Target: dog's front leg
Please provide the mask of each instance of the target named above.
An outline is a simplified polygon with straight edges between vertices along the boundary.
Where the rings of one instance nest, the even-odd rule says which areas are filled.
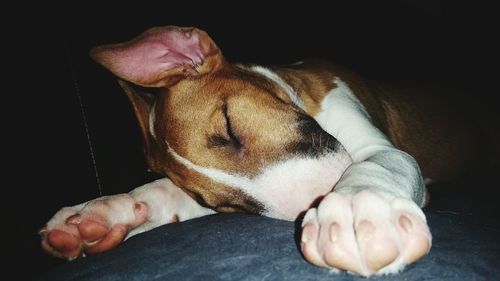
[[[214,211],[201,206],[167,178],[166,178],[141,186],[128,193],[102,197],[75,206],[63,208],[54,215],[40,232],[42,239],[42,248],[49,253],[56,256],[72,259],[82,255],[106,251],[115,247],[125,239],[158,226],[169,223],[186,220],[214,213]]]
[[[327,194],[316,208],[308,210],[303,220],[302,251],[306,259],[316,265],[355,272],[365,276],[394,273],[400,270],[407,264],[414,262],[428,253],[431,245],[431,236],[425,216],[420,207],[423,205],[425,188],[419,167],[413,157],[402,151],[395,148],[384,134],[372,125],[369,116],[349,90],[341,81],[337,81],[338,87],[337,91],[330,95],[323,106],[323,112],[315,117],[325,130],[339,139],[351,156],[354,163],[346,171],[331,193]]]

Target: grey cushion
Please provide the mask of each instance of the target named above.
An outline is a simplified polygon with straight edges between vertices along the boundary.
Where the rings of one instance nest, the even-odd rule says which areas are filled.
[[[163,226],[133,237],[112,251],[68,262],[38,278],[37,280],[104,280],[108,281],[116,280],[258,280],[367,280],[364,278],[345,273],[333,273],[327,269],[315,267],[306,262],[301,255],[298,246],[298,231],[295,223],[245,214],[218,214],[180,223]],[[429,255],[417,263],[409,266],[398,275],[371,278],[370,280],[493,280],[500,275],[500,228],[493,214],[485,216],[480,212],[469,211],[458,200],[446,199],[447,203],[425,209],[433,236],[433,247]]]

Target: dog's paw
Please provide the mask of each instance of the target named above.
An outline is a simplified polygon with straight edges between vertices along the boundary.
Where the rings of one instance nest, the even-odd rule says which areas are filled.
[[[100,198],[89,202],[72,207],[66,207],[57,212],[47,224],[40,231],[42,248],[47,252],[55,256],[69,259],[73,259],[83,255],[106,251],[115,247],[122,242],[130,230],[142,224],[147,220],[148,212],[148,208],[146,204],[141,202],[137,202],[131,195],[125,194],[121,194],[113,196]]]
[[[332,192],[323,199],[318,207],[308,210],[303,220],[301,245],[302,253],[307,260],[315,265],[348,271],[365,276],[395,273],[403,269],[405,265],[417,261],[429,252],[431,245],[431,235],[422,210],[412,201],[383,194],[378,194],[372,191],[366,190],[353,194],[345,195]]]

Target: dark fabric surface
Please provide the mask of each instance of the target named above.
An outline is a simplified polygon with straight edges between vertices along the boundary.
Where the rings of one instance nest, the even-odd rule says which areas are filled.
[[[114,250],[109,252],[71,261],[37,278],[36,280],[104,280],[256,280],[365,280],[367,279],[345,273],[333,273],[329,270],[313,266],[306,262],[301,255],[297,244],[298,232],[294,223],[245,214],[219,214],[184,222],[160,227],[131,238]],[[433,247],[429,255],[417,263],[406,267],[404,271],[397,275],[370,278],[370,280],[496,280],[500,274],[500,228],[495,214],[479,201],[449,198],[444,201],[436,198],[438,206],[432,205],[425,209],[430,227],[433,234]]]

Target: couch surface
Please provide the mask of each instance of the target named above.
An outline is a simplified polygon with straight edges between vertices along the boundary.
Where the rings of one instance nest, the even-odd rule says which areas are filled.
[[[112,251],[68,262],[40,276],[35,280],[100,280],[104,281],[119,280],[308,280],[364,280],[366,279],[346,273],[334,273],[327,269],[315,267],[304,260],[299,251],[297,223],[278,220],[246,214],[217,214],[180,223],[165,225],[129,239]],[[500,276],[500,226],[498,218],[498,207],[494,204],[494,200],[477,198],[472,193],[468,193],[466,185],[461,187],[447,186],[436,190],[432,203],[424,209],[433,235],[433,246],[429,255],[415,264],[409,265],[399,275],[375,277],[369,280],[494,280]]]

